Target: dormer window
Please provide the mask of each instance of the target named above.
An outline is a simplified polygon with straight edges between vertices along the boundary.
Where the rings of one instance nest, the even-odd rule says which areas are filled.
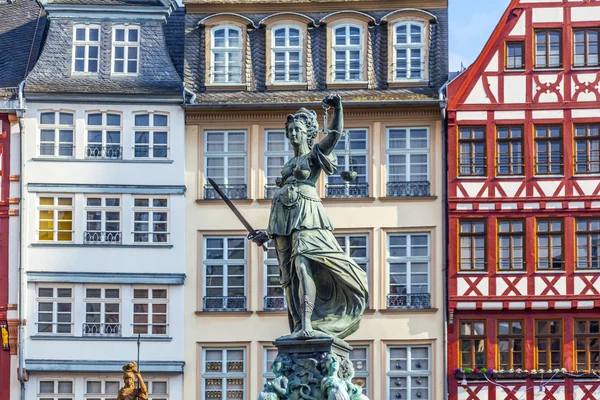
[[[403,21],[394,25],[393,41],[394,45],[393,68],[394,73],[393,77],[395,81],[408,80],[424,80],[425,60],[424,54],[425,41],[424,26],[423,22],[411,21],[407,22]]]
[[[113,67],[112,72],[115,74],[138,74],[140,38],[140,31],[138,26],[124,26],[122,27],[115,27],[113,31]]]
[[[273,83],[297,83],[302,82],[302,31],[300,27],[292,26],[277,26],[272,29],[272,62],[271,69]]]
[[[356,25],[344,24],[333,28],[334,34],[332,50],[333,50],[333,60],[334,64],[333,69],[334,81],[358,81],[362,80],[362,54],[363,50],[362,35],[362,31],[361,27]]]
[[[242,83],[242,56],[241,29],[233,26],[220,26],[212,29],[211,34],[211,83]]]
[[[79,73],[94,73],[98,72],[100,37],[100,27],[97,25],[75,25],[74,28],[73,53],[73,71]]]

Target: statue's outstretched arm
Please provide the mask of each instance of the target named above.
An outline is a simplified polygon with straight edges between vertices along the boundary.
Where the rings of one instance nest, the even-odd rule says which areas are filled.
[[[325,104],[334,108],[332,120],[329,127],[329,131],[325,138],[319,142],[319,148],[321,152],[327,155],[331,153],[339,141],[340,140],[343,128],[343,109],[340,96],[336,94],[330,94],[322,101]]]

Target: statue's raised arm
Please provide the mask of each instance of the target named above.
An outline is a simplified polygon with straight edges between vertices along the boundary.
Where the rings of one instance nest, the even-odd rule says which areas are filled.
[[[340,140],[343,129],[343,109],[340,96],[336,94],[330,94],[322,102],[325,106],[333,108],[333,116],[329,127],[327,136],[319,143],[319,150],[326,155],[330,154]]]

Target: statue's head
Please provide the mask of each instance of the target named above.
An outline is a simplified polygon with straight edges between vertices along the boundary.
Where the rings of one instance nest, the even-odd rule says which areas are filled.
[[[123,377],[124,384],[126,388],[133,388],[134,386],[135,376],[134,372],[135,372],[137,366],[135,362],[133,362],[126,365],[122,368],[124,372]]]
[[[286,129],[286,136],[294,146],[300,146],[305,140],[309,148],[311,148],[318,133],[318,128],[317,115],[313,110],[309,110],[305,108],[301,108],[297,113],[288,115],[285,125]]]

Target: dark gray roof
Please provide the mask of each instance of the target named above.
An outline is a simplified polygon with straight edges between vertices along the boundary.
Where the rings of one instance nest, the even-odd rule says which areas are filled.
[[[36,0],[17,0],[11,4],[0,2],[0,88],[17,87],[34,65],[38,56],[46,25],[46,17],[44,12],[40,12],[40,8]],[[0,90],[0,96],[5,97],[13,95],[5,90]]]
[[[168,50],[176,70],[180,77],[183,79],[184,50],[185,28],[185,7],[180,7],[172,12],[167,21],[165,28],[165,34]]]
[[[114,6],[163,6],[164,4],[159,0],[48,0],[48,4],[80,5]]]

